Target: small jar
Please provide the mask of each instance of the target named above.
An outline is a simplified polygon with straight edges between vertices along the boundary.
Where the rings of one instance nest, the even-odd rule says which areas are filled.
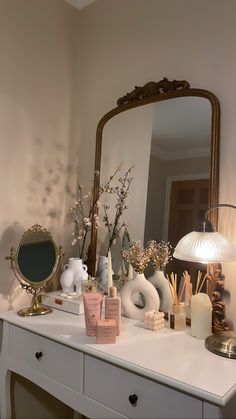
[[[172,309],[169,315],[169,327],[177,331],[181,331],[185,330],[186,326],[186,311],[185,304],[173,304]]]

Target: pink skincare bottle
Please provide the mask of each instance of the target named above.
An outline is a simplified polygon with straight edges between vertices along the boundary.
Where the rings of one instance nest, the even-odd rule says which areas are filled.
[[[109,290],[109,296],[105,298],[105,319],[112,319],[116,321],[116,336],[120,335],[121,321],[121,299],[116,294],[116,287],[110,287]]]
[[[96,336],[97,326],[97,320],[101,318],[101,314],[102,306],[103,295],[101,293],[97,292],[85,292],[87,293],[83,293],[84,311],[85,316],[86,334],[89,336]]]

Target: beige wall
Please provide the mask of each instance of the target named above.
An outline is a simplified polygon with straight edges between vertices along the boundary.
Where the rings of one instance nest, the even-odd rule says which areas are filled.
[[[76,65],[78,56],[77,43],[78,18],[76,10],[61,0],[0,0],[0,41],[1,63],[0,104],[0,185],[1,195],[0,218],[0,261],[1,271],[0,298],[4,298],[3,305],[8,308],[8,292],[13,283],[13,277],[3,257],[9,253],[9,246],[17,243],[23,230],[36,223],[41,224],[52,232],[58,244],[62,243],[66,249],[70,249],[65,230],[72,228],[65,223],[69,197],[65,192],[68,176],[72,177],[72,170],[68,169],[69,164],[73,166],[74,174],[77,170],[76,161],[71,156],[76,155],[75,150],[78,145],[78,136],[75,130],[76,97],[77,75]]]
[[[0,86],[0,188],[1,194],[0,203],[0,267],[1,271],[0,292],[0,310],[21,307],[29,302],[29,295],[20,289],[5,259],[11,245],[17,243],[23,230],[37,223],[49,228],[58,243],[62,243],[68,252],[70,248],[69,226],[65,222],[68,195],[64,193],[68,173],[67,169],[68,163],[76,164],[72,157],[78,144],[76,120],[77,77],[78,11],[61,0],[0,0],[0,49],[1,53]],[[59,405],[50,397],[46,397],[43,391],[36,391],[35,386],[26,384],[24,380],[15,378],[13,388],[15,406],[14,411],[17,418],[37,417],[42,418],[68,418],[72,415],[70,409]]]
[[[235,110],[236,106],[235,81],[236,66],[235,43],[236,30],[234,18],[236,11],[236,4],[235,0],[159,0],[99,0],[81,12],[81,75],[83,81],[81,95],[83,106],[81,110],[83,139],[82,149],[84,164],[80,169],[85,174],[92,168],[96,126],[101,116],[115,106],[117,98],[132,90],[135,85],[141,85],[150,80],[157,81],[165,76],[171,79],[187,79],[193,87],[206,88],[218,96],[221,107],[220,202],[236,202],[235,189],[235,160],[236,146],[235,135],[236,129]],[[236,282],[234,278],[235,263],[223,267],[226,274],[226,284],[231,293],[231,298],[228,307],[228,316],[236,323],[236,313],[234,309],[236,302]],[[221,210],[223,219],[220,227],[222,232],[230,231],[236,243],[236,214],[231,210],[230,216],[226,218],[225,210]],[[232,223],[229,229],[229,219]]]

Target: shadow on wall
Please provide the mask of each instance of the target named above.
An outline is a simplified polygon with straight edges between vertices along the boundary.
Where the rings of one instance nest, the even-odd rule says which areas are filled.
[[[10,249],[12,246],[16,248],[22,236],[24,229],[19,223],[15,221],[9,226],[5,229],[1,237],[0,242],[0,250],[1,270],[0,293],[0,302],[1,310],[8,310],[17,309],[21,307],[30,303],[32,297],[23,290],[15,277],[10,265],[9,261],[5,259],[10,253]]]
[[[76,169],[76,163],[68,164],[65,163],[66,157],[66,149],[64,145],[59,142],[52,139],[52,137],[48,146],[40,137],[35,137],[32,143],[32,149],[34,156],[34,158],[30,165],[30,175],[28,181],[28,205],[29,213],[38,217],[42,217],[42,209],[45,216],[49,217],[50,221],[50,226],[48,227],[55,230],[55,224],[58,226],[62,221],[67,204],[68,199],[72,200],[72,196],[74,192],[71,186],[71,183],[75,183]]]

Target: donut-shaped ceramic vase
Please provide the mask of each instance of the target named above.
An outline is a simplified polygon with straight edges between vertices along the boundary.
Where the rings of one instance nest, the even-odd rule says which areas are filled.
[[[120,294],[122,307],[122,311],[125,316],[132,319],[143,321],[146,312],[152,310],[159,311],[160,301],[158,293],[155,288],[150,282],[146,280],[144,274],[137,274],[136,272],[134,279],[128,281],[121,289]],[[133,296],[138,293],[140,293],[143,295],[145,302],[145,306],[142,308],[136,307]]]

